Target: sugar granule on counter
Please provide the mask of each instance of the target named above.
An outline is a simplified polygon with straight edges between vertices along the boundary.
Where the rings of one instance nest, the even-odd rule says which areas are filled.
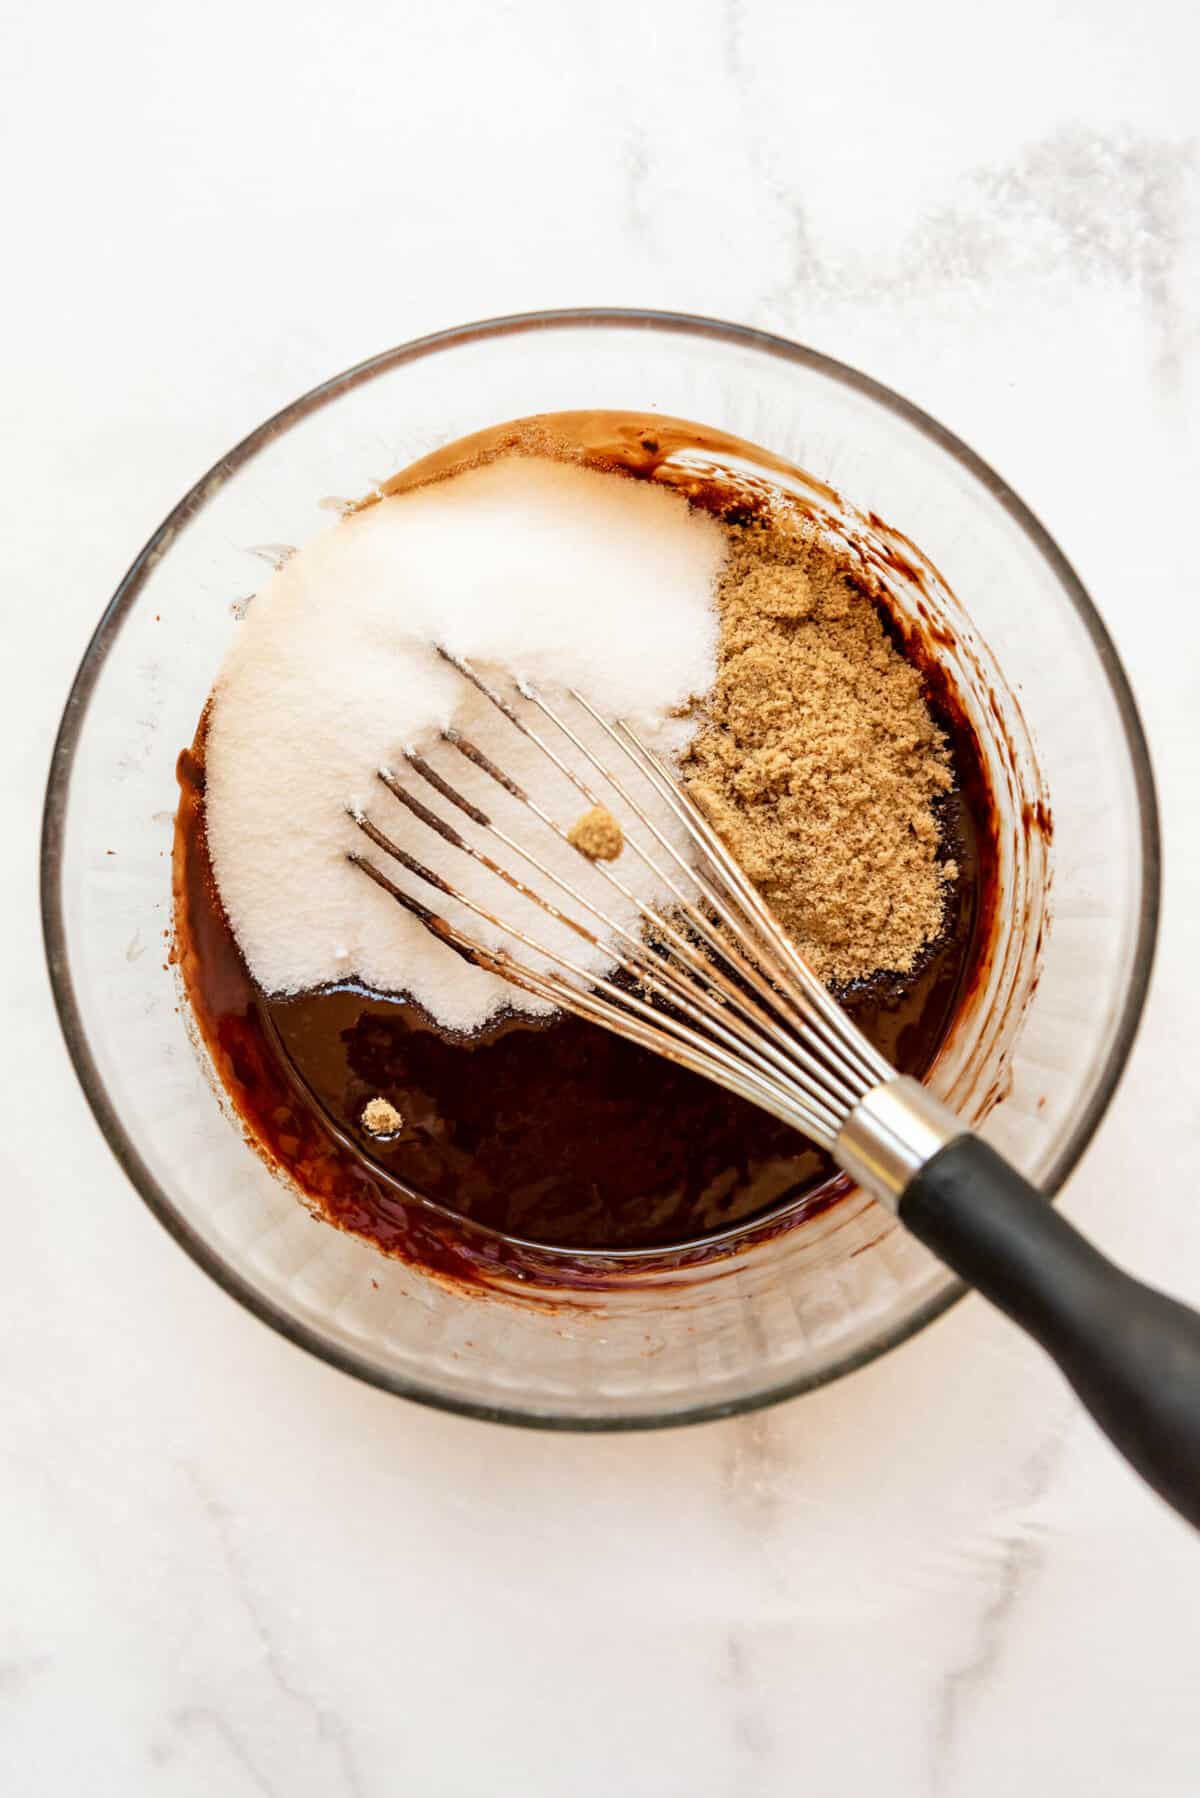
[[[591,808],[579,818],[567,833],[570,843],[592,861],[608,861],[617,859],[624,848],[624,834],[618,821],[606,807],[598,805]]]
[[[942,859],[937,802],[953,781],[948,744],[925,705],[922,677],[890,641],[871,600],[854,585],[833,546],[807,525],[778,523],[738,528],[717,592],[721,632],[717,680],[706,706],[707,726],[690,746],[683,771],[691,792],[822,980],[845,984],[882,971],[908,973],[943,925],[946,886],[958,875],[954,862]]]

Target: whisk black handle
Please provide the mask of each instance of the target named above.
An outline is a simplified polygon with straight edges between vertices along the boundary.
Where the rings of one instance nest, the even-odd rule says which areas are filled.
[[[945,1263],[1013,1319],[1049,1352],[1096,1421],[1129,1462],[1174,1509],[1200,1529],[1200,1315],[1116,1268],[982,1139],[964,1134],[934,1154],[906,1188],[899,1205],[901,1221]]]

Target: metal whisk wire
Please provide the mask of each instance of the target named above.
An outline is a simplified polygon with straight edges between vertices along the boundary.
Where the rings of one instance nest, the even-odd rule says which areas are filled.
[[[892,1072],[824,991],[671,770],[629,724],[608,722],[577,690],[567,696],[597,726],[630,770],[639,773],[685,833],[694,854],[685,855],[621,777],[531,682],[517,680],[516,695],[557,731],[647,831],[653,849],[626,831],[626,845],[672,899],[669,913],[644,902],[604,861],[588,864],[639,915],[646,933],[637,935],[472,801],[414,749],[404,752],[407,769],[545,883],[534,887],[409,790],[391,767],[377,770],[382,786],[419,822],[584,942],[604,945],[606,956],[635,985],[631,988],[593,971],[444,879],[357,807],[349,813],[368,840],[393,862],[549,964],[550,971],[535,967],[507,948],[489,948],[403,888],[368,856],[354,852],[349,859],[438,938],[470,961],[560,1008],[594,1021],[703,1075],[756,1103],[829,1148],[858,1099]],[[439,652],[594,807],[605,798],[514,705],[464,659],[443,649]],[[540,802],[457,729],[449,727],[441,739],[566,844],[568,833]],[[549,896],[549,888],[567,900],[571,910]]]

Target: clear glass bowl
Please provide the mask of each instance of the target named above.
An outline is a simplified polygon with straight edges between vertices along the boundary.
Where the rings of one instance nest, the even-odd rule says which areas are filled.
[[[747,328],[674,315],[602,310],[527,315],[449,331],[384,353],[304,396],[243,441],[187,494],[138,557],[101,618],[68,700],[51,767],[43,838],[43,918],[55,999],[77,1072],[109,1144],[147,1204],[200,1265],[265,1322],[334,1364],[399,1394],[469,1414],[549,1427],[641,1428],[726,1414],[818,1386],[909,1336],[959,1296],[960,1286],[860,1192],[794,1228],[741,1232],[723,1254],[681,1271],[639,1262],[604,1290],[553,1292],[514,1280],[484,1292],[433,1278],[315,1220],[252,1150],[218,1099],[166,958],[176,754],[191,738],[243,598],[260,584],[272,546],[302,542],[325,522],[320,502],[353,497],[451,439],[530,413],[604,407],[685,417],[757,444],[836,490],[820,500],[833,524],[893,575],[893,599],[914,618],[956,610],[956,674],[988,749],[1002,830],[1001,897],[987,979],[955,1029],[930,1082],[1051,1195],[1082,1153],[1113,1093],[1139,1019],[1153,956],[1160,860],[1152,777],[1135,706],[1114,648],[1075,573],[1039,523],[987,465],[937,423],[877,383],[810,350]],[[1040,822],[1047,792],[1053,809],[1053,877]]]

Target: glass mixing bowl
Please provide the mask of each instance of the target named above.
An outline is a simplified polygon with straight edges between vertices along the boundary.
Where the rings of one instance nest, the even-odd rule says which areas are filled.
[[[437,1279],[316,1221],[252,1150],[218,1098],[160,947],[171,925],[170,860],[177,752],[190,741],[241,605],[279,546],[300,543],[328,520],[320,505],[354,497],[438,446],[511,417],[589,407],[673,415],[743,438],[817,478],[807,496],[885,574],[899,609],[953,644],[956,677],[987,749],[1001,834],[1000,900],[985,977],[955,1028],[930,1080],[1041,1188],[1053,1195],[1079,1158],[1112,1096],[1142,1010],[1158,917],[1159,856],[1152,776],[1135,706],[1112,643],[1077,577],[1041,525],[988,467],[940,425],[879,384],[810,350],[748,328],[668,314],[599,310],[526,315],[453,330],[392,350],[327,382],[258,428],[188,493],[141,552],[102,616],[69,697],[52,761],[45,813],[42,876],[46,947],[59,1015],[80,1080],[113,1151],[153,1213],[228,1292],[292,1340],[380,1387],[456,1411],[546,1427],[641,1428],[726,1414],[818,1386],[911,1335],[959,1296],[961,1286],[861,1192],[788,1229],[742,1231],[694,1266],[613,1265],[595,1290],[551,1290],[513,1275],[485,1290]]]

